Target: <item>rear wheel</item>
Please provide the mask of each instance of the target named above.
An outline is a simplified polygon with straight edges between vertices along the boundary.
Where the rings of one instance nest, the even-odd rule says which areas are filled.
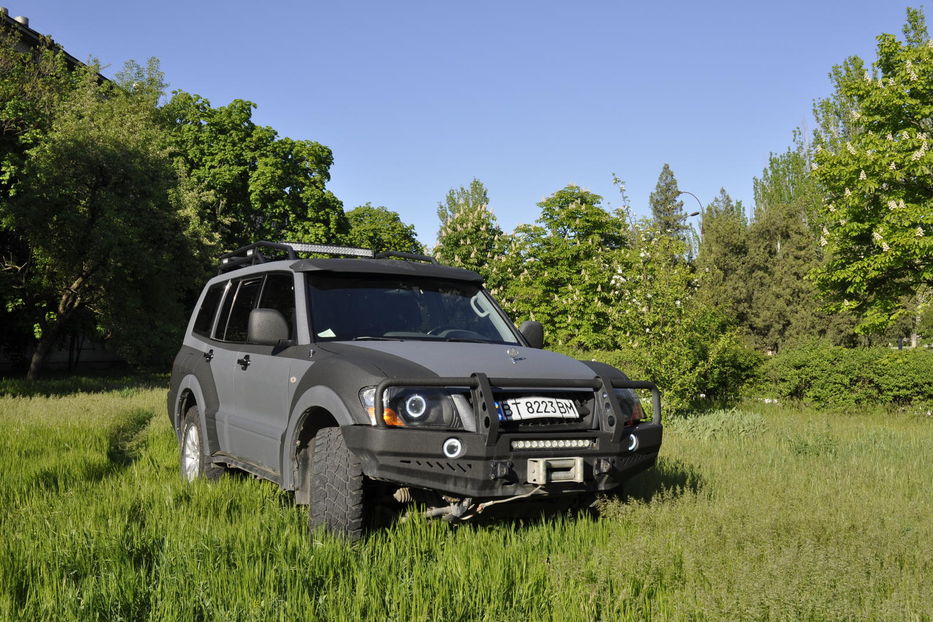
[[[213,463],[204,450],[204,440],[202,439],[199,415],[196,406],[191,406],[184,416],[180,448],[180,466],[182,478],[190,482],[201,477],[212,480],[220,477],[225,471],[224,467]]]
[[[356,540],[362,535],[365,509],[365,478],[360,460],[347,448],[340,427],[322,429],[316,434],[311,467],[309,528],[312,533],[319,528]]]

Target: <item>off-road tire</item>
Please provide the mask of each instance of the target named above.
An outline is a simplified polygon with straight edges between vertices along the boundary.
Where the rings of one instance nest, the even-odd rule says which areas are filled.
[[[204,478],[210,480],[216,480],[226,473],[226,468],[211,461],[205,450],[206,441],[201,436],[200,420],[197,406],[192,406],[187,411],[183,420],[180,442],[180,472],[183,479],[189,481],[199,478]],[[189,466],[193,467],[189,470],[186,458],[186,448],[191,434],[196,435],[197,452],[194,456],[189,455],[188,459],[193,459]]]
[[[309,529],[312,534],[319,528],[352,540],[360,539],[363,531],[365,504],[365,481],[360,460],[347,448],[340,427],[320,429],[315,438],[310,481]]]

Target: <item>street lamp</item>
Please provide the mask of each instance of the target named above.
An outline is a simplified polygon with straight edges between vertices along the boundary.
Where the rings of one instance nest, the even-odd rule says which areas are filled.
[[[692,196],[697,202],[701,210],[693,212],[686,215],[684,219],[689,218],[696,216],[700,216],[700,234],[702,237],[703,229],[702,216],[703,206],[702,202],[697,195],[691,192],[687,191],[679,191],[678,196],[686,194]]]
[[[695,250],[697,255],[699,254],[699,246],[703,236],[703,222],[702,215],[703,205],[701,200],[694,193],[687,191],[680,191],[677,196],[684,195],[684,194],[692,196],[697,202],[701,210],[693,212],[686,215],[684,219],[696,216],[700,216],[699,236],[697,236],[691,225],[692,238],[690,242],[691,250],[691,255]]]
[[[700,212],[695,212],[687,216],[689,217],[700,214],[703,209],[703,205],[701,200],[694,193],[687,191],[679,191],[678,196],[686,194],[692,196],[697,202],[700,208]]]

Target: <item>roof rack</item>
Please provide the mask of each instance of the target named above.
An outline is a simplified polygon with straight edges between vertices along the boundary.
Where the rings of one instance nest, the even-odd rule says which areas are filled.
[[[393,257],[409,260],[437,263],[435,259],[430,256],[404,252],[388,251],[377,253],[370,249],[324,244],[260,241],[221,255],[218,270],[219,274],[247,266],[255,265],[279,259],[298,260],[298,253],[322,254],[343,257],[358,257],[379,259]]]

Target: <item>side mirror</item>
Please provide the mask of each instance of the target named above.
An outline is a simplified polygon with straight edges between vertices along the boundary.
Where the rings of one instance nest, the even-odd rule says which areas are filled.
[[[289,329],[288,324],[282,313],[274,309],[262,308],[252,309],[249,316],[247,341],[254,344],[267,345],[275,345],[281,341],[289,338]]]
[[[543,327],[541,323],[533,320],[527,320],[522,323],[519,328],[519,332],[523,335],[529,346],[535,348],[539,349],[543,347],[544,337]]]

